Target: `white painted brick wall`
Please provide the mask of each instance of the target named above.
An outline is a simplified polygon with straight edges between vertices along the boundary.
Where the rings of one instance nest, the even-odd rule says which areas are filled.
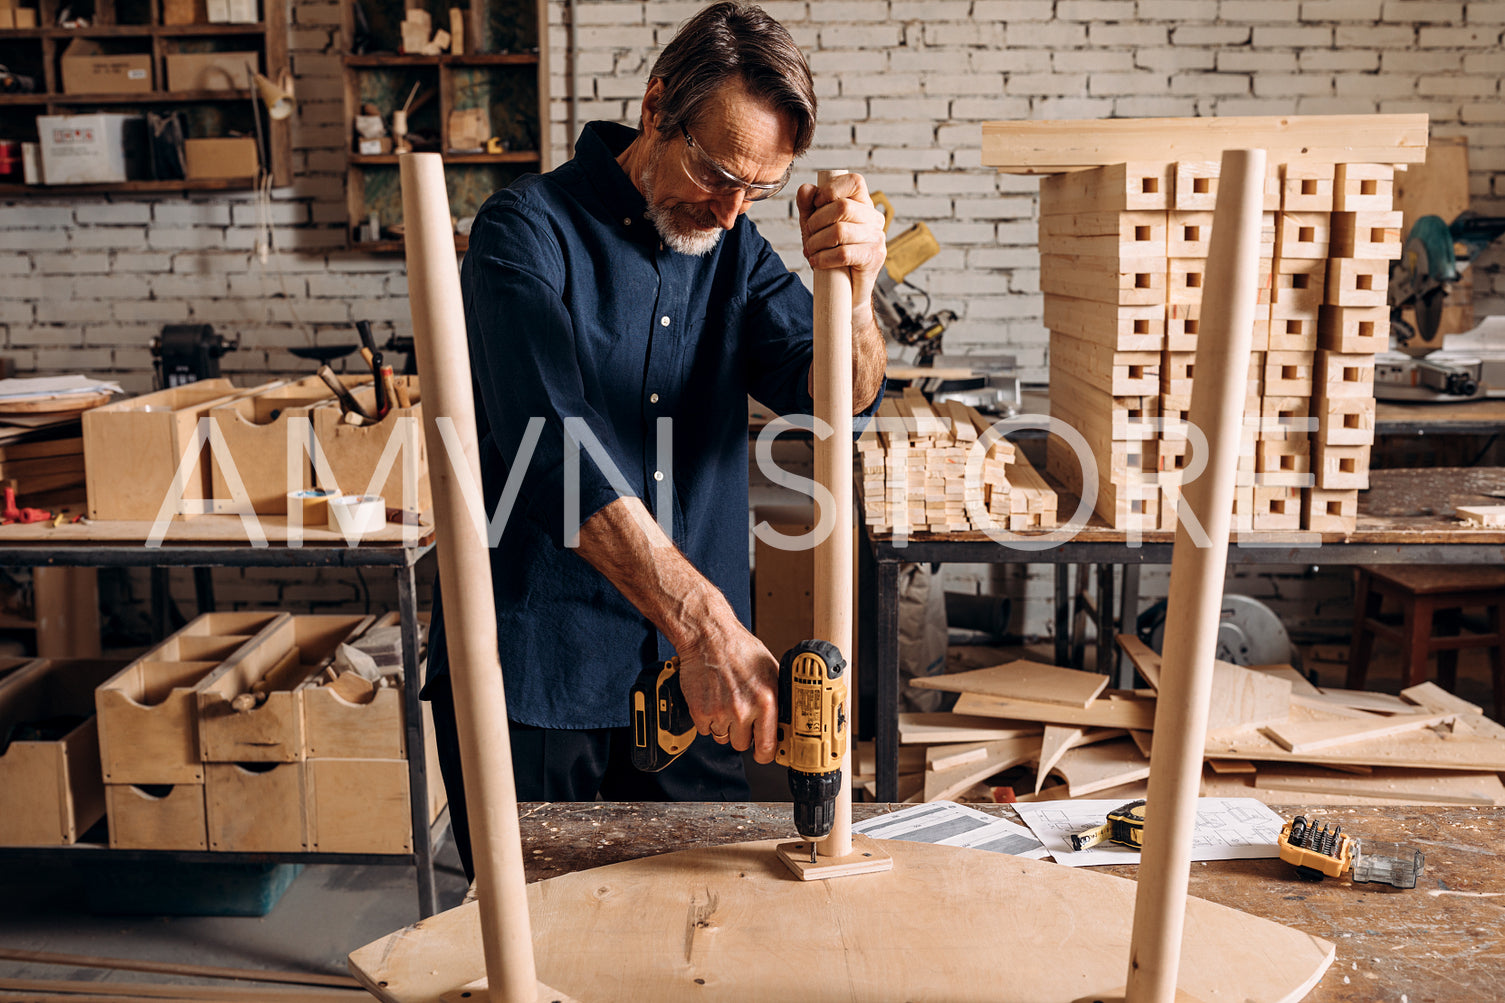
[[[1031,378],[1044,377],[1046,363],[1034,239],[1037,180],[996,174],[979,166],[980,121],[1016,119],[1426,111],[1436,134],[1469,138],[1474,208],[1505,215],[1505,108],[1500,81],[1505,3],[1415,0],[775,0],[764,6],[788,25],[816,68],[822,124],[802,173],[824,166],[857,169],[895,198],[899,228],[924,220],[947,250],[913,277],[959,319],[947,335],[952,347],[1015,352]],[[286,349],[311,342],[349,344],[352,319],[373,319],[379,338],[409,328],[401,259],[344,251],[344,129],[337,49],[339,3],[295,0],[291,38],[300,107],[293,139],[297,182],[272,196],[272,253],[264,266],[255,256],[257,212],[249,196],[36,198],[0,203],[0,348],[25,373],[93,369],[139,392],[151,382],[145,344],[164,322],[201,320],[243,340],[224,368],[247,380],[307,371]],[[555,88],[551,133],[555,163],[567,156],[570,101],[581,123],[596,117],[635,123],[647,69],[659,48],[701,4],[679,0],[552,0],[550,35]],[[758,208],[755,218],[788,264],[801,265],[789,198]],[[1505,313],[1505,255],[1496,249],[1476,265],[1475,300],[1480,313]],[[574,17],[579,44],[572,82],[564,49],[568,17]],[[242,578],[249,595],[276,578]],[[1048,577],[1037,604],[1048,606]]]

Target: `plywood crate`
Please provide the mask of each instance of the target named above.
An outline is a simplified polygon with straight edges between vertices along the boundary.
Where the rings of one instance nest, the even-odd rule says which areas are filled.
[[[209,849],[222,852],[299,852],[307,848],[303,790],[304,780],[303,763],[210,763],[205,766],[205,792]],[[364,791],[350,791],[352,797],[362,797]]]
[[[198,735],[198,698],[195,688],[244,646],[254,645],[262,630],[272,630],[288,616],[275,613],[212,613],[202,615],[99,686],[94,693],[99,720],[100,755],[106,784],[156,784],[203,783],[203,774]]]
[[[403,691],[398,687],[371,688],[356,699],[346,699],[337,687],[319,684],[319,679],[309,678],[299,690],[304,712],[308,758],[377,759],[398,759],[406,757],[406,734]],[[396,625],[394,614],[376,621],[375,626]],[[361,631],[351,630],[353,636]]]
[[[341,759],[309,759],[302,765],[305,772],[305,810],[309,849],[315,852],[380,853],[411,853],[412,847],[407,760]],[[430,798],[430,822],[438,815]],[[431,787],[437,778],[429,776]]]
[[[212,509],[217,512],[241,512],[247,502],[256,514],[286,514],[288,493],[312,486],[312,464],[307,454],[294,458],[292,474],[289,470],[289,425],[294,419],[312,422],[312,409],[324,402],[335,408],[334,397],[326,384],[315,376],[219,404],[208,413],[224,443],[227,459],[212,455],[210,467]],[[232,472],[242,494],[232,490]]]
[[[421,395],[417,376],[396,378],[408,393],[412,406],[403,409],[393,405],[386,417],[378,423],[359,426],[347,423],[337,407],[318,408],[314,413],[314,434],[328,464],[327,474],[315,468],[314,481],[316,487],[338,490],[345,495],[380,495],[388,507],[427,512],[432,506],[425,439],[423,433]],[[354,392],[355,397],[367,411],[375,412],[374,388],[368,386]],[[391,465],[383,478],[376,480],[385,455]]]
[[[26,669],[7,675],[0,687],[0,735],[12,736],[0,753],[0,846],[71,845],[104,815],[105,809],[93,691],[98,684],[113,675],[125,664],[118,660],[46,660],[28,663]],[[54,719],[81,719],[58,738],[30,737],[17,726]]]
[[[119,849],[208,850],[205,791],[203,782],[163,785],[107,784],[105,789],[108,814],[109,841],[111,848]]]
[[[194,439],[197,423],[211,408],[247,391],[236,389],[230,380],[217,377],[93,408],[81,416],[89,519],[99,520],[154,521],[169,494],[182,457]],[[182,487],[185,507],[202,511],[205,500],[210,497],[207,446]]]

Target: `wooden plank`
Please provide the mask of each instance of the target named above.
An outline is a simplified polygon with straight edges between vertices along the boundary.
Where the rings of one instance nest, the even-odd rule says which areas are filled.
[[[1428,119],[1425,114],[1399,115],[1339,115],[1138,119],[984,122],[981,163],[1008,173],[1047,173],[1123,162],[1216,160],[1225,149],[1264,148],[1270,163],[1418,163],[1426,157]]]
[[[1128,634],[1119,634],[1116,638],[1118,646],[1129,658],[1151,689],[1158,689],[1159,683],[1160,655],[1136,636]]]
[[[1096,700],[1085,709],[1069,707],[1062,705],[1012,700],[967,693],[960,697],[956,706],[959,713],[1068,725],[1150,730],[1153,726],[1155,700],[1151,698],[1110,695]]]
[[[1208,728],[1225,728],[1243,725],[1256,725],[1287,720],[1289,716],[1292,689],[1289,681],[1217,660],[1213,667],[1213,681],[1208,720]]]
[[[1444,690],[1433,682],[1429,681],[1401,690],[1401,696],[1427,711],[1435,713],[1451,712],[1458,714],[1458,720],[1467,725],[1471,732],[1481,737],[1505,741],[1505,725],[1484,715],[1481,708]]]
[[[147,959],[88,955],[58,952],[24,950],[0,946],[0,959],[30,963],[82,968],[91,968],[249,981],[347,988],[359,985],[354,978],[344,974],[332,975],[328,974],[227,967],[155,961]]]
[[[1336,794],[1391,798],[1409,802],[1485,805],[1505,805],[1505,787],[1497,773],[1383,769],[1366,776],[1340,777],[1315,771],[1264,771],[1256,775],[1255,786],[1263,789],[1296,792],[1308,795]]]
[[[1149,776],[1150,762],[1130,739],[1071,749],[1062,756],[1052,772],[1064,778],[1071,798],[1082,797],[1125,784],[1144,779]]]
[[[1084,728],[1058,725],[1046,725],[1039,753],[1034,793],[1039,793],[1046,778],[1065,753],[1084,737]]]
[[[927,771],[925,775],[923,800],[927,802],[952,798],[993,774],[1031,760],[1038,750],[1038,742],[1032,738],[1018,738],[990,744],[983,759],[940,771]]]
[[[1375,721],[1379,716],[1368,710],[1349,706],[1342,702],[1326,700],[1322,695],[1303,695],[1293,695],[1292,700],[1294,705],[1307,708],[1328,716],[1353,720]],[[1412,705],[1406,713],[1416,713],[1416,708]]]
[[[1253,763],[1245,760],[1233,760],[1212,760],[1207,764],[1215,773],[1224,774],[1255,774],[1257,769]]]
[[[957,673],[915,678],[910,681],[912,686],[962,693],[973,693],[1021,701],[1053,703],[1082,708],[1088,707],[1106,687],[1108,680],[1106,676],[1072,669],[1065,669],[1041,663],[1019,660],[1003,665]]]
[[[975,742],[933,746],[926,747],[924,751],[923,768],[930,771],[942,772],[988,758],[990,746],[996,744],[989,742]]]
[[[1505,528],[1505,505],[1481,506],[1468,506],[1460,505],[1455,508],[1455,512],[1460,520],[1477,526],[1489,528]]]
[[[1417,712],[1417,705],[1398,696],[1370,691],[1333,688],[1323,688],[1320,694],[1315,699],[1322,703],[1330,703],[1352,708],[1383,714],[1411,714]]]
[[[994,741],[1040,734],[1042,728],[1037,722],[999,720],[993,716],[969,716],[964,714],[940,712],[936,713],[900,712],[898,726],[901,744],[916,744],[956,743],[978,741]]]
[[[46,999],[77,999],[81,996],[114,1000],[177,999],[205,1003],[332,1003],[360,1003],[371,998],[364,991],[353,988],[348,990],[266,986],[250,987],[85,980],[0,978],[0,990],[45,994]]]
[[[1453,716],[1446,714],[1418,714],[1399,717],[1390,717],[1374,722],[1363,721],[1307,722],[1288,721],[1267,726],[1262,730],[1279,744],[1294,753],[1307,753],[1360,741],[1369,741],[1423,729],[1448,721]]]

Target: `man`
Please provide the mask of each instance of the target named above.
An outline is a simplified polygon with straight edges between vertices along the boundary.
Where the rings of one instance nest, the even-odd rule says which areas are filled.
[[[640,130],[598,122],[584,128],[573,161],[494,195],[476,216],[461,274],[478,401],[483,487],[489,517],[513,477],[515,504],[491,557],[518,797],[533,800],[744,800],[749,796],[739,752],[751,748],[759,762],[772,762],[776,744],[776,659],[744,625],[748,622],[746,394],[783,413],[810,413],[812,298],[744,215],[750,203],[781,191],[814,133],[816,102],[807,64],[787,32],[759,8],[738,1],[709,5],[685,24],[654,65],[642,105]],[[860,412],[876,404],[886,356],[871,310],[871,291],[884,258],[882,222],[859,175],[846,175],[820,190],[803,184],[797,194],[804,253],[814,268],[851,268],[854,281],[854,399]],[[701,739],[661,774],[632,770],[627,693],[643,666],[678,654],[684,693]],[[455,833],[468,874],[471,868],[440,605],[436,597],[429,685]]]

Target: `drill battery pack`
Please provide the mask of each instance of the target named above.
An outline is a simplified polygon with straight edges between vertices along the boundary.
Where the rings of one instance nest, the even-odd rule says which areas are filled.
[[[633,732],[632,763],[637,769],[647,772],[660,772],[687,749],[696,736],[696,728],[685,701],[678,673],[678,657],[647,667],[641,672],[631,688],[629,699]]]

